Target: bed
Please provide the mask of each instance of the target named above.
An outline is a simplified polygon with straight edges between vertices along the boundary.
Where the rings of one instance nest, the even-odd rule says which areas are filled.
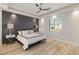
[[[46,40],[45,35],[41,34],[38,32],[34,32],[31,30],[28,31],[18,31],[19,34],[17,36],[17,40],[21,42],[23,45],[23,49],[26,50],[29,46],[30,45],[42,40],[45,42],[45,38]]]

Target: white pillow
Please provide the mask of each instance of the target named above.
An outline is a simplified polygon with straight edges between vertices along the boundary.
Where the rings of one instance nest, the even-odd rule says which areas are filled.
[[[22,31],[22,34],[23,36],[26,35],[26,31]]]
[[[24,31],[18,31],[19,35],[24,35],[34,33],[34,30],[28,30]]]
[[[22,31],[18,31],[19,35],[22,35]]]
[[[29,34],[29,30],[26,30],[26,34]]]
[[[34,30],[30,30],[30,33],[34,33]]]

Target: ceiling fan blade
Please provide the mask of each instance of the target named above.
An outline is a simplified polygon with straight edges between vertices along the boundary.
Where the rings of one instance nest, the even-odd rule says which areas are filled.
[[[42,5],[42,3],[39,4]]]
[[[45,8],[47,9],[42,9],[46,11],[47,11],[51,9],[52,8]]]
[[[40,6],[38,4],[34,4],[38,7]]]
[[[36,13],[38,13],[42,10],[40,10]]]
[[[40,10],[43,10],[41,9],[43,8],[39,7]]]

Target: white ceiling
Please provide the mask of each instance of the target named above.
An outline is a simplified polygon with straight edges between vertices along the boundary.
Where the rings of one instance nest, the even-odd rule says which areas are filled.
[[[71,5],[71,3],[43,3],[43,6],[41,7],[46,8],[50,7],[52,9],[48,11],[43,11],[39,13],[36,13],[39,9],[36,7],[34,3],[11,3],[7,5],[10,7],[21,11],[22,11],[27,13],[33,15],[37,16],[42,15],[49,12],[53,11],[57,9],[62,8],[66,6]]]

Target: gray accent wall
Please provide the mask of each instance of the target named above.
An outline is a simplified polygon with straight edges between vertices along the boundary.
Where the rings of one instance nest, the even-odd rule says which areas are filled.
[[[7,28],[7,24],[11,23],[14,24],[14,28],[12,30],[12,34],[17,34],[17,31],[28,30],[34,30],[34,23],[33,19],[35,19],[33,17],[25,16],[26,15],[15,14],[11,12],[3,11],[2,12],[2,42],[5,43],[6,41],[6,40],[5,36],[9,34],[9,29]],[[36,24],[37,23],[38,26],[39,21],[40,20],[36,19],[37,20]]]

